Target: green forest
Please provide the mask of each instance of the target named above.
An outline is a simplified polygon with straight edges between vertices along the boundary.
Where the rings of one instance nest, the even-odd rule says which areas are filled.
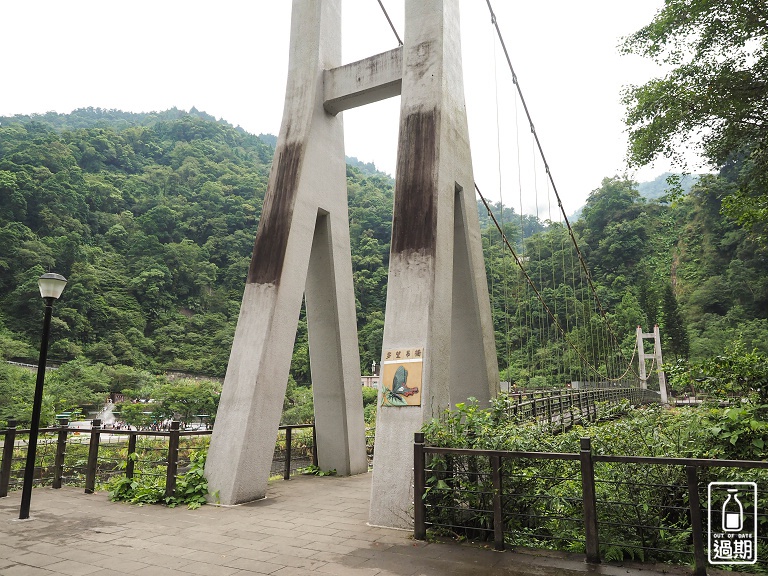
[[[52,270],[70,280],[54,311],[49,361],[63,365],[83,385],[58,393],[49,413],[94,405],[107,392],[125,392],[130,398],[154,394],[157,376],[171,370],[223,378],[274,151],[274,136],[255,136],[196,110],[142,114],[90,108],[72,112],[0,118],[0,352],[4,360],[36,363],[43,309],[36,278]],[[688,192],[672,177],[661,195],[656,184],[653,200],[641,196],[638,183],[621,176],[607,177],[590,196],[573,228],[611,322],[627,354],[631,356],[636,326],[660,325],[668,360],[704,361],[735,345],[768,353],[768,270],[765,240],[723,213],[722,204],[738,185],[733,165],[717,176],[701,176]],[[347,168],[350,227],[362,373],[381,355],[393,197],[393,178],[351,158]],[[563,374],[563,352],[553,352],[563,344],[549,338],[550,330],[519,329],[542,311],[519,290],[520,278],[511,254],[503,247],[485,208],[478,205],[502,378],[521,386],[556,386],[576,374]],[[579,332],[578,291],[563,284],[563,260],[572,257],[563,224],[520,215],[505,205],[503,219],[506,234],[525,257],[526,267],[550,298],[559,299],[563,325]],[[3,362],[0,372],[0,422],[24,415],[24,386],[31,386],[31,376]],[[296,339],[289,390],[305,389],[311,382],[305,321],[301,317]]]

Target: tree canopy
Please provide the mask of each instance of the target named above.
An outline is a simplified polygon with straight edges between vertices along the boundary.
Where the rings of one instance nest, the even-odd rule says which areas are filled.
[[[768,6],[763,0],[728,2],[719,0],[666,0],[664,6],[649,24],[624,40],[623,51],[651,58],[670,69],[665,75],[640,86],[629,86],[624,93],[624,102],[628,109],[626,119],[629,129],[629,162],[636,165],[649,163],[660,155],[683,158],[687,149],[696,147],[715,169],[727,169],[738,175],[737,185],[723,204],[728,212],[742,223],[761,231],[768,222]]]
[[[56,269],[70,280],[55,308],[49,360],[67,363],[49,381],[45,415],[101,402],[110,393],[125,393],[129,399],[155,399],[167,415],[207,414],[214,399],[210,386],[170,386],[156,376],[170,370],[220,377],[224,376],[273,153],[270,143],[201,113],[164,112],[145,115],[86,108],[67,115],[0,118],[0,357],[35,362],[42,308],[36,281],[43,272]],[[608,177],[593,191],[573,228],[626,356],[631,356],[636,325],[660,323],[665,352],[698,360],[718,354],[733,341],[768,352],[768,266],[766,248],[720,211],[740,187],[741,173],[724,170],[720,177],[707,176],[669,195],[655,186],[651,198],[643,197],[636,182],[624,177]],[[521,275],[483,207],[479,213],[499,363],[504,379],[524,385],[560,385],[579,376],[563,367],[575,359]],[[394,180],[371,165],[354,161],[347,166],[350,236],[362,373],[381,360],[392,218]],[[491,206],[561,326],[575,342],[583,342],[598,314],[584,307],[580,297],[590,290],[575,261],[569,231],[560,222],[544,222],[499,204]],[[306,419],[311,375],[306,319],[302,310],[298,324],[285,411],[293,422]],[[23,418],[33,378],[16,368],[0,370],[0,418]],[[590,362],[599,362],[595,349],[583,352]],[[131,407],[138,420],[149,410]]]

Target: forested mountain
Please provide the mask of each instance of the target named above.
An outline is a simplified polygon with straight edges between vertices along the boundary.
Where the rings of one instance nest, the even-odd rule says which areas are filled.
[[[61,361],[83,358],[92,363],[130,366],[157,371],[172,369],[222,376],[225,370],[273,154],[270,143],[196,110],[140,114],[84,108],[71,113],[0,119],[0,353],[6,358],[35,359],[42,307],[36,283],[39,275],[51,269],[68,277],[70,283],[55,309],[50,358]],[[687,195],[678,195],[664,203],[641,197],[636,183],[620,178],[607,179],[591,195],[574,230],[623,344],[631,349],[636,324],[661,324],[668,354],[698,358],[718,353],[729,342],[742,338],[746,345],[766,349],[768,340],[768,268],[765,247],[720,214],[720,201],[733,184],[727,178],[703,177]],[[381,357],[394,180],[351,158],[347,169],[351,240],[362,370]],[[527,365],[531,358],[556,358],[547,331],[518,328],[541,311],[519,291],[516,264],[501,245],[484,208],[479,209],[503,377],[523,383],[537,375],[542,383],[558,383],[564,375],[543,360],[536,372]],[[560,223],[545,224],[505,207],[504,229],[543,291],[560,299],[565,315],[576,313],[574,290],[562,287],[562,263],[569,249],[569,235]],[[300,321],[291,374],[299,383],[310,381],[306,324]]]
[[[50,352],[51,359],[62,361],[84,356],[92,362],[117,363],[156,370],[175,369],[221,376],[225,369],[274,149],[258,138],[198,111],[139,114],[84,108],[69,115],[50,113],[32,117],[0,118],[0,271],[1,350],[4,357],[32,359],[39,335],[40,300],[35,278],[52,269],[70,278],[64,298],[56,305]],[[361,329],[383,316],[393,181],[383,174],[366,176],[349,168],[350,211],[360,303]],[[296,366],[297,377],[307,372]]]

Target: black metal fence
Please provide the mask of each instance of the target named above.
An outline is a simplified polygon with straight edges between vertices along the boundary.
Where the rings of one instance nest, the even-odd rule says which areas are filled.
[[[590,438],[582,438],[580,453],[521,452],[442,448],[424,445],[424,434],[416,433],[414,448],[414,537],[425,540],[427,533],[493,542],[495,549],[503,550],[506,545],[550,548],[584,552],[588,562],[595,563],[605,560],[652,560],[691,564],[696,575],[706,574],[707,560],[705,541],[706,512],[704,507],[708,482],[726,479],[734,481],[734,472],[744,475],[739,480],[757,481],[758,486],[765,486],[768,479],[768,462],[597,455],[593,454]],[[755,510],[758,523],[757,565],[764,573],[768,567],[768,514]]]
[[[40,429],[33,482],[37,485],[59,488],[63,485],[82,486],[88,494],[117,475],[129,478],[153,477],[164,483],[166,496],[174,495],[177,476],[185,471],[190,464],[193,454],[208,449],[212,430],[179,430],[179,422],[172,422],[169,430],[157,431],[144,431],[103,428],[99,420],[93,420],[91,428],[70,428],[65,420],[54,427]],[[280,426],[272,466],[272,476],[282,475],[286,480],[300,468],[317,463],[316,443],[313,424]],[[0,438],[3,444],[0,465],[0,497],[6,496],[9,490],[21,489],[30,429],[17,428],[16,422],[10,421],[8,427],[0,432]]]

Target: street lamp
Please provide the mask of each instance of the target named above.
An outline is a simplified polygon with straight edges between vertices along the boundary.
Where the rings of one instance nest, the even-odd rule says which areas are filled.
[[[23,520],[29,518],[29,513],[36,455],[37,444],[43,392],[53,301],[59,298],[67,282],[66,278],[56,273],[46,273],[41,276],[38,281],[40,292],[45,304],[45,311],[37,375],[29,437],[19,519]]]

